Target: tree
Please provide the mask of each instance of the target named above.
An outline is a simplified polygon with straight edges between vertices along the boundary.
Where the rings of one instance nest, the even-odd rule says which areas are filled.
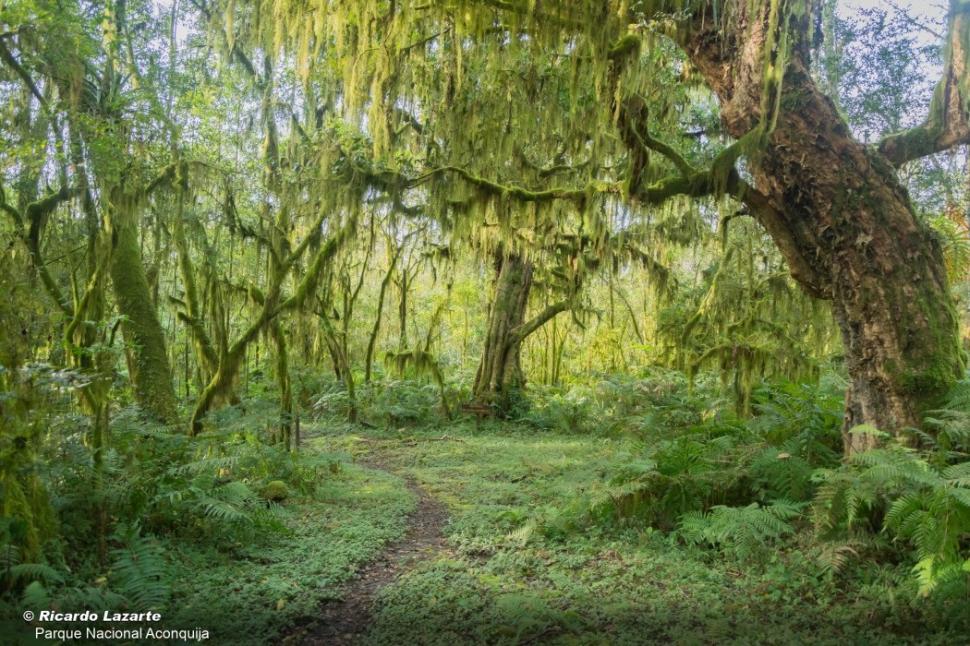
[[[846,397],[845,448],[851,452],[871,446],[871,436],[848,433],[858,424],[870,424],[896,434],[920,424],[920,415],[963,373],[964,358],[957,339],[957,321],[938,244],[915,214],[894,168],[968,140],[966,93],[967,2],[952,0],[945,70],[925,125],[887,138],[875,149],[856,141],[831,100],[819,90],[810,68],[815,3],[804,0],[763,0],[734,3],[703,1],[537,3],[513,2],[466,2],[464,14],[424,6],[334,3],[329,19],[313,23],[296,3],[274,15],[290,25],[263,41],[271,49],[285,44],[300,52],[316,51],[305,40],[337,43],[323,54],[328,58],[354,60],[353,72],[342,77],[347,114],[367,113],[377,155],[390,146],[400,118],[396,106],[419,103],[436,130],[434,157],[444,157],[433,176],[455,175],[479,192],[522,203],[567,201],[586,209],[594,200],[625,199],[635,208],[681,199],[727,196],[742,204],[774,240],[795,279],[810,295],[831,301],[843,341],[851,384]],[[574,161],[584,150],[592,153],[585,182],[531,189],[508,161],[536,123],[544,123],[542,140],[555,132]],[[705,163],[695,151],[685,156],[681,137],[654,137],[671,111],[704,104],[704,99],[683,101],[675,87],[697,88],[699,82],[716,96],[721,128],[734,141]],[[503,182],[485,178],[486,166],[512,178]],[[528,55],[535,62],[518,77],[510,76]],[[616,133],[623,146],[612,146],[603,132]],[[618,177],[613,164],[625,157],[625,173]],[[570,71],[568,91],[555,83]],[[507,87],[505,96],[476,91]],[[484,127],[502,134],[482,141]],[[671,84],[670,71],[680,67],[680,80]],[[368,30],[371,23],[392,40]],[[676,100],[658,94],[671,88]]]
[[[521,365],[521,347],[524,340],[558,314],[568,310],[572,301],[568,298],[552,304],[537,313],[533,318],[526,320],[526,313],[533,284],[535,268],[532,261],[523,253],[498,249],[494,255],[495,275],[494,295],[487,319],[485,341],[473,388],[473,395],[477,403],[494,406],[502,415],[508,412],[517,391],[525,387],[525,378]]]
[[[856,424],[869,424],[894,433],[920,424],[920,412],[938,399],[963,372],[964,358],[958,342],[957,322],[940,249],[928,227],[918,220],[892,167],[944,149],[968,137],[963,96],[966,24],[964,3],[951,2],[949,60],[926,125],[884,140],[877,151],[855,141],[831,100],[818,89],[809,71],[809,5],[773,2],[740,7],[732,18],[714,21],[710,8],[697,13],[680,43],[721,101],[721,117],[727,131],[739,140],[758,130],[759,122],[772,124],[759,151],[748,160],[758,193],[748,190],[740,195],[782,251],[796,280],[812,294],[832,301],[844,344],[851,383],[846,396],[845,443],[848,453],[870,447],[874,436],[848,433]],[[783,45],[780,58],[775,58],[780,39]]]
[[[48,20],[30,26],[41,30],[25,29],[14,42],[20,56],[32,64],[23,64],[5,42],[0,43],[0,59],[17,76],[36,99],[52,133],[63,149],[53,151],[60,159],[64,198],[79,195],[91,228],[102,229],[110,242],[110,248],[88,244],[89,264],[99,264],[102,253],[107,260],[116,305],[123,318],[122,329],[126,342],[135,398],[145,412],[167,423],[176,421],[176,403],[164,334],[160,325],[142,261],[139,236],[139,219],[147,196],[172,175],[170,166],[155,175],[150,163],[121,164],[126,152],[148,133],[133,128],[123,119],[123,106],[132,99],[133,88],[127,84],[122,69],[137,70],[141,62],[135,61],[132,47],[122,48],[123,38],[130,44],[133,37],[127,26],[127,3],[120,1],[107,6],[98,31],[86,15],[58,11],[41,3]],[[67,185],[66,157],[74,165],[73,187]],[[34,225],[34,234],[41,232],[49,214],[45,213]],[[71,47],[57,47],[52,33],[72,43]],[[95,293],[88,302],[98,302],[103,296]],[[45,279],[49,291],[55,283]]]

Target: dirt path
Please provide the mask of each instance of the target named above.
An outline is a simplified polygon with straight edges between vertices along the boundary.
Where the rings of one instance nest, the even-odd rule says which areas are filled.
[[[410,477],[405,477],[405,485],[418,499],[416,507],[408,517],[406,534],[401,538],[389,544],[375,559],[363,565],[343,587],[340,599],[323,604],[318,620],[298,633],[292,634],[286,643],[309,645],[344,645],[356,643],[367,631],[371,623],[374,602],[378,592],[420,561],[428,558],[445,548],[445,539],[442,530],[448,518],[445,507],[433,498]],[[358,460],[358,465],[395,473],[379,456],[369,455]]]

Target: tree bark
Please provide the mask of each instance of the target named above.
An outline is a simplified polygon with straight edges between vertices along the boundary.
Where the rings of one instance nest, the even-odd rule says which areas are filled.
[[[177,420],[177,407],[164,334],[155,309],[142,261],[138,240],[135,199],[115,189],[111,198],[109,219],[113,246],[110,270],[114,294],[119,312],[125,319],[122,327],[125,339],[129,346],[129,367],[136,401],[143,410],[163,422],[170,423]]]
[[[285,334],[279,316],[272,321],[270,332],[276,346],[276,364],[275,368],[277,380],[280,391],[280,424],[278,441],[288,449],[290,445],[293,413],[293,403],[291,383],[288,365],[288,347]]]
[[[875,446],[875,435],[849,432],[856,425],[867,424],[894,435],[920,424],[921,412],[936,402],[964,371],[964,357],[958,342],[958,323],[939,246],[929,229],[918,220],[889,160],[855,140],[831,100],[817,88],[808,70],[807,23],[792,26],[793,44],[777,109],[777,120],[763,149],[747,159],[759,196],[752,196],[753,214],[762,223],[788,261],[793,277],[813,294],[831,300],[844,343],[849,384],[843,433],[847,454]],[[685,43],[686,52],[720,99],[722,123],[730,134],[739,139],[758,125],[761,118],[769,8],[742,2],[732,28],[698,20]]]
[[[320,218],[310,227],[311,233],[294,249],[284,261],[279,273],[280,280],[272,283],[268,294],[257,298],[262,306],[256,317],[235,341],[221,352],[218,369],[198,397],[190,421],[190,434],[195,435],[203,430],[203,419],[219,398],[225,396],[231,389],[240,369],[248,346],[279,314],[302,307],[308,295],[315,292],[324,267],[355,231],[355,223],[352,218],[338,231],[333,234],[317,251],[292,295],[282,300],[281,292],[283,278],[291,272],[296,261],[300,259],[312,241],[319,240],[322,223],[325,216],[321,214]]]
[[[403,248],[403,245],[397,246],[389,262],[388,269],[380,285],[377,303],[377,308],[374,323],[369,336],[366,350],[365,363],[365,375],[364,380],[365,384],[369,384],[371,380],[374,353],[377,339],[382,321],[384,304],[387,288],[392,278],[399,257]]]
[[[500,416],[508,413],[517,393],[525,387],[526,380],[521,365],[521,346],[523,341],[543,325],[571,306],[571,298],[551,304],[526,322],[525,317],[533,281],[533,263],[521,254],[498,252],[495,257],[496,275],[494,298],[489,312],[486,337],[472,393],[475,404],[490,406]]]
[[[513,392],[524,387],[525,380],[520,361],[521,341],[516,342],[513,331],[523,324],[532,284],[533,264],[517,253],[496,253],[495,263],[496,269],[495,293],[488,317],[485,342],[473,389],[473,397],[476,403],[494,407],[499,414],[507,412]]]
[[[197,270],[192,261],[189,244],[185,229],[185,188],[180,185],[176,198],[176,211],[171,228],[177,254],[178,267],[184,291],[184,302],[177,303],[183,306],[184,311],[178,312],[177,316],[186,326],[188,334],[192,337],[192,342],[199,368],[203,370],[203,379],[207,382],[218,368],[219,354],[205,327],[203,310],[196,281]],[[211,256],[206,263],[212,263]]]

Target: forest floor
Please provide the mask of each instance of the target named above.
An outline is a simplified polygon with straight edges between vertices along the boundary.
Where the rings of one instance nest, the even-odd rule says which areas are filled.
[[[616,491],[615,474],[643,459],[647,439],[559,433],[499,422],[396,430],[367,429],[343,424],[316,424],[302,451],[335,462],[319,476],[312,493],[291,496],[278,511],[286,529],[214,548],[167,542],[167,552],[177,561],[171,625],[208,627],[212,643],[223,644],[483,644],[783,644],[966,643],[928,619],[919,602],[894,592],[892,577],[909,577],[908,566],[894,569],[865,561],[838,575],[819,566],[808,528],[745,559],[726,550],[687,543],[674,531],[653,530],[640,519],[605,515],[590,520],[591,501],[607,500]]]
[[[879,574],[854,573],[852,582],[822,572],[815,562],[796,547],[769,550],[757,559],[743,562],[708,548],[685,545],[674,536],[634,523],[617,522],[581,527],[571,524],[572,510],[608,489],[607,474],[636,459],[642,445],[631,439],[556,434],[497,424],[394,431],[332,428],[314,441],[318,449],[347,451],[373,478],[397,478],[396,495],[406,491],[417,500],[417,507],[404,514],[408,527],[402,538],[394,539],[323,605],[316,618],[290,634],[290,642],[345,644],[488,644],[801,643],[952,643],[952,635],[935,634],[906,602],[881,592]]]
[[[432,497],[409,476],[404,478],[405,486],[417,500],[416,507],[407,515],[407,529],[404,536],[388,544],[376,558],[365,564],[341,590],[339,599],[323,603],[320,617],[313,623],[294,632],[285,639],[285,643],[314,644],[338,646],[356,643],[365,635],[372,622],[372,614],[378,593],[402,574],[423,560],[439,556],[447,547],[443,529],[447,519],[447,512],[443,504]],[[357,462],[370,469],[387,472],[394,470],[380,457],[380,451],[365,456]]]

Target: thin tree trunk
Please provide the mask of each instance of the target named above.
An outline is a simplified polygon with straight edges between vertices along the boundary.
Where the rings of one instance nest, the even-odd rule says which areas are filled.
[[[372,372],[373,358],[380,327],[382,322],[383,310],[387,288],[392,278],[397,261],[403,248],[403,245],[396,249],[392,256],[386,273],[381,283],[378,295],[377,308],[374,324],[371,330],[368,341],[365,360],[365,383],[370,383]]]
[[[280,424],[278,441],[285,445],[288,449],[290,445],[293,411],[293,402],[291,384],[288,366],[288,347],[283,329],[278,316],[270,326],[271,334],[276,346],[276,374],[278,385],[280,389]]]
[[[190,422],[190,433],[194,435],[202,431],[202,421],[219,397],[229,392],[239,371],[249,345],[278,315],[302,307],[308,295],[315,292],[323,268],[355,231],[355,223],[352,219],[320,246],[292,295],[281,302],[282,279],[290,272],[297,261],[303,254],[312,240],[318,239],[323,215],[311,228],[312,233],[291,252],[284,262],[279,274],[280,280],[271,284],[269,294],[259,297],[261,310],[240,336],[221,353],[219,367],[198,397]]]
[[[407,319],[408,292],[410,284],[409,277],[409,267],[405,266],[401,272],[401,279],[399,284],[400,290],[400,297],[398,306],[399,328],[399,352],[403,352],[408,346]]]
[[[189,245],[185,232],[184,217],[184,206],[185,196],[183,190],[179,190],[177,197],[177,209],[172,226],[173,236],[178,257],[178,265],[185,295],[185,313],[179,312],[179,317],[185,324],[192,339],[196,357],[200,367],[204,369],[204,380],[208,381],[218,366],[218,353],[205,328],[202,306],[200,302],[196,280],[196,269],[191,260]],[[218,289],[213,284],[212,289]]]

